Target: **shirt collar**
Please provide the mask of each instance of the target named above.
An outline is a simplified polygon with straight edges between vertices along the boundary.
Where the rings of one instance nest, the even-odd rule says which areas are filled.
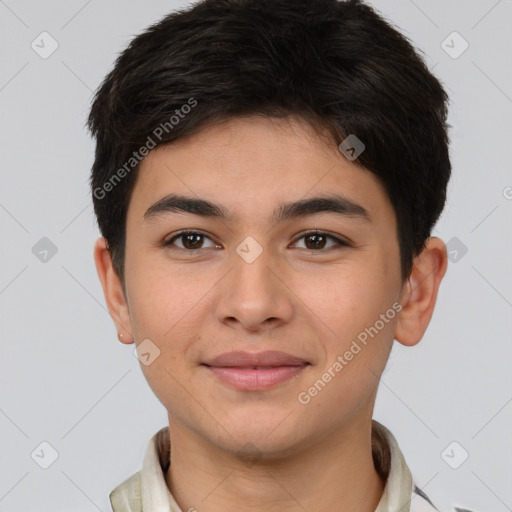
[[[142,469],[113,490],[110,497],[114,512],[182,512],[166,485],[165,477],[170,461],[170,446],[169,427],[164,427],[155,434],[149,441],[143,462]],[[410,512],[410,506],[413,489],[413,479],[396,440],[390,431],[376,420],[372,420],[372,452],[377,470],[382,476],[386,482],[383,494],[375,512]]]

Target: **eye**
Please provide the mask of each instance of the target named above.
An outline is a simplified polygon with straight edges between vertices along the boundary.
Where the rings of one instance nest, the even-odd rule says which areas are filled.
[[[209,237],[201,232],[189,230],[185,230],[176,234],[168,240],[163,242],[163,245],[172,249],[179,249],[187,251],[196,251],[209,248],[222,248]],[[351,247],[351,244],[335,236],[316,230],[301,235],[293,245],[297,246],[298,241],[304,240],[304,246],[299,248],[303,248],[307,250],[317,251],[329,249],[337,247]],[[210,241],[209,245],[204,245],[206,241]]]
[[[308,250],[316,250],[329,249],[338,246],[351,247],[351,244],[341,239],[320,231],[311,231],[300,236],[297,240],[305,240],[305,246],[300,248],[304,248]],[[334,241],[334,245],[328,246],[328,241]]]
[[[190,251],[203,249],[208,248],[219,248],[220,246],[214,242],[207,236],[199,232],[187,230],[179,233],[175,235],[167,241],[165,241],[163,245],[171,248],[172,249],[176,248]],[[207,247],[203,246],[205,240],[209,240],[212,243]],[[173,243],[176,241],[180,241],[182,245]]]

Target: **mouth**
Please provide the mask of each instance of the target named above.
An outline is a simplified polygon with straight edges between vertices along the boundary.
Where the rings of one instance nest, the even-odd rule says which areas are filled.
[[[247,391],[259,391],[274,387],[302,373],[311,363],[301,358],[282,352],[270,351],[256,353],[240,352],[234,352],[222,354],[202,364],[210,373],[223,382],[237,389]]]

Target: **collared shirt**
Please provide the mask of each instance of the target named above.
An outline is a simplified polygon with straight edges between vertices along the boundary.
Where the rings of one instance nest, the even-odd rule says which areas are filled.
[[[170,463],[170,446],[169,427],[164,427],[155,434],[149,442],[143,461],[142,469],[130,477],[114,489],[110,494],[110,500],[114,512],[183,512],[176,502],[173,496],[166,485],[165,476]],[[439,512],[424,492],[416,486],[396,440],[390,431],[375,420],[372,420],[372,451],[376,469],[386,482],[382,496],[375,512]]]

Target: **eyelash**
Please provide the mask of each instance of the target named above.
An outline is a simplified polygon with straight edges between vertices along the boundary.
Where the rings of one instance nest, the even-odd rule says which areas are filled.
[[[312,235],[323,235],[327,238],[336,242],[338,247],[330,247],[326,249],[305,249],[314,252],[325,252],[332,249],[343,247],[353,247],[353,245],[347,241],[341,239],[322,231],[317,230],[313,230],[302,234],[299,237],[295,239],[294,243],[302,239]],[[212,240],[207,235],[199,231],[187,230],[183,230],[168,240],[163,242],[162,245],[172,250],[182,250],[190,253],[204,250],[209,248],[191,249],[185,249],[177,246],[173,246],[173,242],[178,239],[188,235],[199,235]]]

